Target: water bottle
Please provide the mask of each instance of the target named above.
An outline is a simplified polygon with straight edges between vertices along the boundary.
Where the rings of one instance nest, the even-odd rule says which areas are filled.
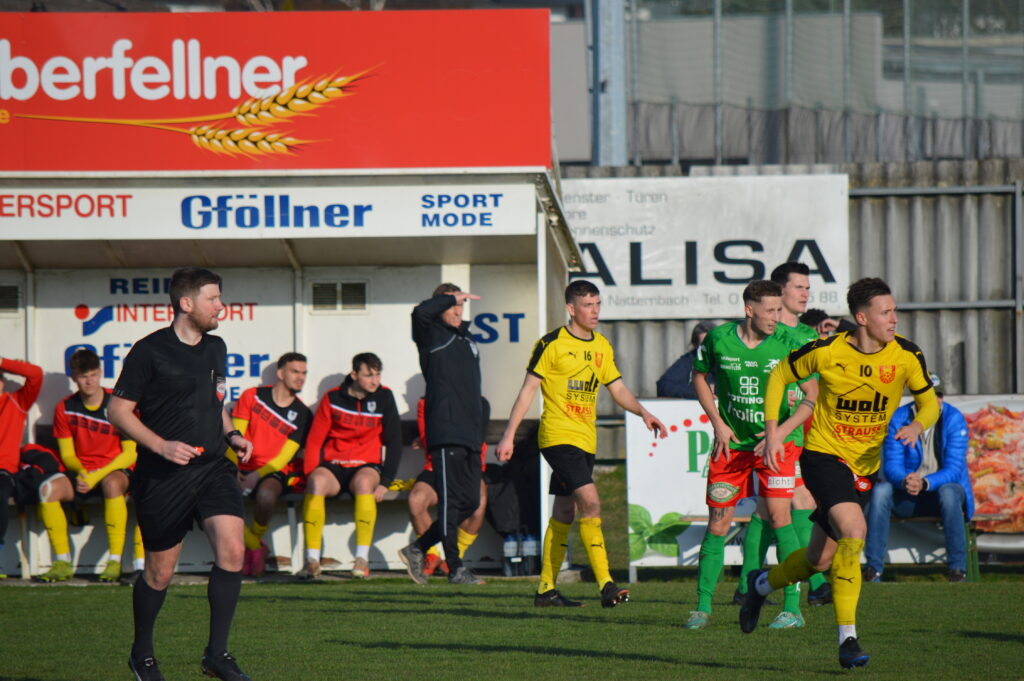
[[[521,575],[522,559],[520,553],[520,549],[521,543],[519,534],[514,533],[505,535],[503,546],[503,574],[508,577]]]
[[[529,534],[524,537],[522,542],[523,570],[524,575],[539,574],[540,550],[540,544],[537,535]]]

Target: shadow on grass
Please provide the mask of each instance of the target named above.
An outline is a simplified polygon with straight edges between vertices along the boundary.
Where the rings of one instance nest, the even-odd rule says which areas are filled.
[[[963,631],[959,634],[965,638],[980,639],[985,639],[999,642],[1024,644],[1024,635],[1016,634],[988,632],[974,631]]]
[[[486,645],[467,645],[461,642],[457,649],[475,651],[480,653],[506,655],[511,652],[517,652],[536,655],[547,655],[555,657],[583,657],[636,662],[659,662],[717,669],[751,669],[743,665],[732,665],[718,662],[673,658],[651,655],[620,653],[588,649],[573,649],[562,647]],[[378,642],[359,643],[348,640],[328,640],[324,642],[346,645],[357,645],[363,648],[380,648],[392,651],[399,648],[428,651],[452,651],[452,645],[440,643]],[[781,667],[777,669],[760,666],[761,670],[783,671]]]
[[[629,619],[616,619],[604,616],[581,614],[586,609],[572,608],[553,610],[549,609],[542,613],[525,612],[487,611],[462,608],[448,608],[426,607],[421,609],[405,610],[360,607],[357,611],[362,614],[420,616],[425,617],[447,616],[480,619],[503,620],[513,615],[517,620],[533,620],[542,621],[561,620],[579,623],[595,623],[604,626],[613,626],[617,625],[630,627],[667,625],[663,622],[655,620],[645,620],[634,617]],[[321,609],[320,612],[335,613],[334,609]]]

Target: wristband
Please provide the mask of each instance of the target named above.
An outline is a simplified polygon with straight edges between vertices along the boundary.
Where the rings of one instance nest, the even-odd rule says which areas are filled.
[[[814,410],[816,405],[815,401],[812,400],[808,398],[804,398],[806,399],[801,400],[800,405],[804,405],[806,404],[810,409]]]
[[[244,437],[242,433],[236,429],[229,432],[224,436],[226,444],[231,447],[231,439],[235,436]]]

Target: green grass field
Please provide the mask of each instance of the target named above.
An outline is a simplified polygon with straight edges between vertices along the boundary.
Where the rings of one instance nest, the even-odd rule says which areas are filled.
[[[831,679],[840,674],[903,681],[1024,679],[1024,571],[1018,566],[983,567],[983,583],[949,585],[941,567],[886,569],[887,583],[864,585],[858,624],[863,646],[873,656],[868,668],[843,672],[837,663],[832,607],[803,608],[808,627],[798,631],[739,633],[736,607],[730,604],[735,580],[719,584],[711,628],[695,633],[681,628],[695,602],[695,569],[643,570],[631,602],[611,610],[601,609],[594,583],[569,584],[561,589],[570,597],[585,600],[589,607],[570,611],[537,610],[532,606],[533,581],[493,579],[486,586],[453,588],[440,579],[423,589],[399,577],[376,577],[366,583],[337,578],[321,583],[245,583],[233,633],[231,649],[256,681],[359,680],[389,681],[622,679],[652,681],[683,679]],[[131,638],[131,588],[91,585],[0,586],[0,681],[105,681],[130,678],[125,661]],[[197,663],[205,644],[208,613],[205,585],[173,585],[157,627],[157,652],[168,681],[202,678]],[[626,533],[625,509],[625,477],[620,466],[597,477],[605,509],[605,531],[615,578],[625,579]],[[778,610],[768,607],[763,624]],[[587,563],[581,550],[574,562]]]
[[[599,607],[594,584],[570,584],[563,591],[588,602],[588,607],[569,611],[538,610],[532,606],[532,582],[496,580],[483,587],[450,587],[440,579],[424,589],[400,578],[357,582],[245,584],[233,632],[232,649],[256,681],[323,679],[621,679],[828,679],[842,672],[835,661],[836,646],[831,607],[805,608],[806,629],[743,635],[736,625],[737,607],[727,604],[735,583],[721,583],[710,629],[693,633],[680,627],[693,603],[694,582],[636,584],[633,601],[609,611]],[[861,603],[859,627],[863,645],[873,657],[867,669],[846,672],[870,678],[931,681],[935,679],[1020,679],[1024,674],[1023,582],[960,585],[937,583],[887,583],[866,585]],[[0,679],[7,681],[105,681],[129,678],[125,660],[131,636],[131,588],[96,586],[0,587],[4,633],[0,637]],[[198,659],[206,640],[207,606],[204,586],[173,586],[157,627],[157,650],[168,680],[199,678]]]

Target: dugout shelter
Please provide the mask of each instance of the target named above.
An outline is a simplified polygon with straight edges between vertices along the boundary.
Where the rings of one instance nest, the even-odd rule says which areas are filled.
[[[341,383],[356,352],[375,351],[384,362],[384,383],[394,391],[403,420],[412,421],[424,386],[410,332],[410,311],[442,281],[451,281],[482,297],[467,308],[481,351],[484,392],[498,418],[509,412],[534,339],[564,320],[561,290],[580,256],[561,209],[552,149],[549,80],[549,18],[546,10],[494,11],[201,14],[8,14],[0,33],[0,242],[0,356],[26,358],[46,371],[42,394],[28,417],[33,438],[44,436],[57,403],[73,388],[66,371],[67,358],[77,347],[92,347],[103,360],[104,385],[112,387],[132,342],[171,321],[166,281],[175,266],[206,266],[223,275],[226,310],[218,333],[228,342],[228,401],[253,385],[273,382],[276,357],[294,349],[309,356],[309,378],[301,397],[313,410],[322,394]],[[370,567],[398,567],[396,551],[409,539],[405,503],[382,503]],[[330,507],[323,555],[347,565],[354,547],[350,500]],[[74,530],[72,548],[79,572],[98,571],[104,560],[101,526]],[[291,515],[271,526],[272,553],[301,563],[301,524]],[[31,517],[24,549],[32,573],[49,565],[49,544]],[[499,565],[502,551],[496,536],[482,536],[467,558],[472,566]],[[206,544],[187,540],[179,570],[207,570]],[[407,447],[399,478],[416,477],[423,457]],[[0,572],[17,573],[16,551],[0,553]],[[19,544],[18,522],[12,522],[6,545]]]

